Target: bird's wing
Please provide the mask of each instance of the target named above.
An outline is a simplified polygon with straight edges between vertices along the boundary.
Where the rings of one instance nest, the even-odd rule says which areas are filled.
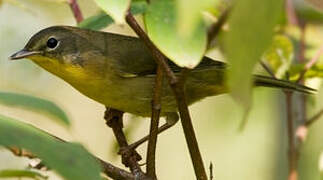
[[[133,77],[151,75],[155,75],[157,67],[156,63],[150,51],[146,46],[141,39],[134,37],[126,36],[117,34],[109,33],[105,33],[107,42],[106,43],[107,45],[106,50],[107,56],[114,66],[121,76],[126,77]],[[225,63],[211,59],[207,57],[203,57],[203,58],[199,65],[191,71],[197,71],[204,70],[212,68],[224,68],[226,67]],[[169,59],[168,63],[173,72],[178,72],[182,69],[171,61]]]

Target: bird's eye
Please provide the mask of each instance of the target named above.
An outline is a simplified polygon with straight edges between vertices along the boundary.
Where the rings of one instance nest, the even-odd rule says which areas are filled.
[[[56,47],[58,44],[58,40],[55,39],[55,38],[52,38],[48,39],[47,43],[47,47],[52,49]]]

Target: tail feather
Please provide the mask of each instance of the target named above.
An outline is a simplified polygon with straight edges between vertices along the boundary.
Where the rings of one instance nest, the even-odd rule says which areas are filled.
[[[259,75],[255,75],[254,78],[254,84],[257,86],[262,86],[269,87],[280,88],[288,90],[296,91],[304,93],[311,94],[315,92],[317,90],[298,84],[294,83],[289,81],[276,79],[269,77]]]

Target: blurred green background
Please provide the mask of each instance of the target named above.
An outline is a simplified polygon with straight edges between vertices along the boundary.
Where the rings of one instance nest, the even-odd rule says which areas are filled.
[[[90,152],[121,167],[120,158],[115,155],[116,150],[114,136],[103,120],[104,106],[82,95],[65,82],[43,70],[28,60],[16,61],[9,61],[8,57],[13,53],[22,48],[32,35],[43,28],[54,25],[75,25],[75,21],[68,5],[48,0],[24,0],[23,5],[8,3],[13,1],[8,0],[0,6],[0,90],[28,94],[51,100],[56,103],[67,112],[72,121],[72,125],[70,129],[65,128],[50,120],[46,117],[29,111],[0,105],[1,114],[23,120],[67,140],[82,142]],[[238,130],[243,114],[243,108],[236,104],[229,95],[222,95],[206,99],[190,107],[192,113],[193,121],[200,147],[207,168],[212,161],[214,180],[221,180],[245,179],[252,180],[287,180],[287,134],[285,126],[286,122],[285,98],[282,91],[264,88],[255,88],[253,95],[253,107],[249,115],[248,123],[242,133]],[[160,179],[195,179],[194,173],[180,123],[159,136],[157,147],[157,172]],[[301,149],[300,169],[300,180],[320,180],[319,165],[319,158],[323,150],[323,119],[317,122],[309,129],[309,133],[305,143]],[[132,127],[129,139],[132,142],[147,134],[150,120],[131,116],[127,114],[126,126]],[[8,151],[0,148],[0,170],[9,168],[26,167],[28,159],[15,157]],[[99,10],[93,1],[79,0],[80,6],[86,18]],[[323,95],[321,91],[311,97],[315,103],[309,103],[309,116],[322,109],[323,105],[321,101]],[[309,41],[323,43],[323,28],[310,28],[308,34]],[[126,25],[120,26],[112,25],[104,30],[134,35]],[[146,145],[139,147],[139,152],[145,158]],[[50,180],[61,179],[60,177],[50,172]],[[218,59],[222,58],[214,56]]]

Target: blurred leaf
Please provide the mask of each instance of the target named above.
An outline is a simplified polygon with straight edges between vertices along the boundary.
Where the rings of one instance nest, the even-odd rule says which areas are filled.
[[[322,11],[323,11],[323,1],[321,0],[306,0],[306,1],[314,6],[318,9]]]
[[[117,24],[125,23],[125,15],[127,10],[128,10],[131,0],[95,0],[95,1],[99,7],[112,17]]]
[[[130,9],[131,13],[135,15],[138,14],[142,14],[146,12],[148,4],[147,3],[145,0],[141,0],[139,1],[135,1],[131,3]]]
[[[96,161],[84,147],[79,144],[71,143],[66,143],[62,142],[40,130],[33,127],[27,124],[18,121],[8,117],[0,115],[0,145],[5,146],[13,146],[25,149],[31,152],[38,157],[43,161],[45,165],[55,170],[66,179],[71,180],[100,180],[100,169],[99,165]]]
[[[319,167],[320,175],[321,179],[320,177],[321,180],[323,179],[323,152],[321,152],[319,159]]]
[[[104,28],[113,23],[113,19],[110,16],[103,12],[101,12],[96,15],[90,17],[84,20],[80,23],[77,25],[81,28],[95,30],[100,30]]]
[[[99,12],[98,14],[90,17],[82,21],[78,26],[82,28],[94,30],[100,30],[108,26],[114,22],[112,18],[110,16],[103,12]],[[136,1],[138,2],[133,2],[130,9],[132,13],[132,14],[136,15],[137,14],[141,14],[145,12],[147,7],[147,3],[144,1]]]
[[[303,20],[310,23],[322,23],[323,21],[323,11],[318,11],[320,10],[313,5],[303,0],[294,0],[294,3],[297,15]]]
[[[183,37],[177,30],[178,25],[176,15],[175,1],[171,0],[160,0],[156,1],[152,1],[145,15],[145,23],[148,34],[151,39],[158,48],[170,59],[175,63],[181,67],[194,68],[200,61],[205,53],[207,40],[206,33],[206,28],[204,24],[200,21],[198,26],[190,36]]]
[[[1,170],[0,173],[0,178],[9,178],[13,177],[24,178],[29,178],[45,180],[49,178],[48,177],[41,174],[37,172],[29,170],[21,170],[11,169],[7,169],[5,170]]]
[[[65,125],[70,125],[70,121],[65,112],[59,107],[54,103],[48,100],[40,98],[33,96],[23,94],[7,92],[1,92],[0,90],[0,103],[5,105],[24,108],[25,109],[37,112],[42,113],[49,117],[53,118],[59,122],[63,123]]]
[[[283,35],[278,35],[274,36],[273,41],[271,45],[264,55],[263,58],[270,66],[272,69],[276,77],[280,79],[285,75],[291,64],[294,54],[293,44],[289,38]]]
[[[177,4],[176,4],[178,16],[178,31],[182,34],[184,34],[184,38],[186,36],[192,35],[190,34],[193,33],[197,26],[199,26],[202,19],[202,12],[210,8],[211,7],[215,7],[215,3],[221,1],[211,0],[191,0],[188,4],[187,0],[176,0]]]
[[[316,78],[323,78],[323,64],[316,64],[310,68],[306,73],[304,76],[305,79]],[[289,71],[290,75],[290,79],[292,80],[296,80],[298,79],[300,74],[303,70],[304,69],[304,65],[302,64],[294,64],[296,65],[292,65]]]
[[[230,30],[224,35],[224,49],[231,66],[228,76],[228,80],[229,87],[234,98],[247,107],[250,106],[252,78],[251,75],[255,65],[260,59],[262,55],[272,40],[273,30],[279,19],[278,19],[281,13],[283,5],[283,0],[265,0],[261,1],[257,0],[238,0],[240,1],[235,1],[235,3],[228,21]]]

